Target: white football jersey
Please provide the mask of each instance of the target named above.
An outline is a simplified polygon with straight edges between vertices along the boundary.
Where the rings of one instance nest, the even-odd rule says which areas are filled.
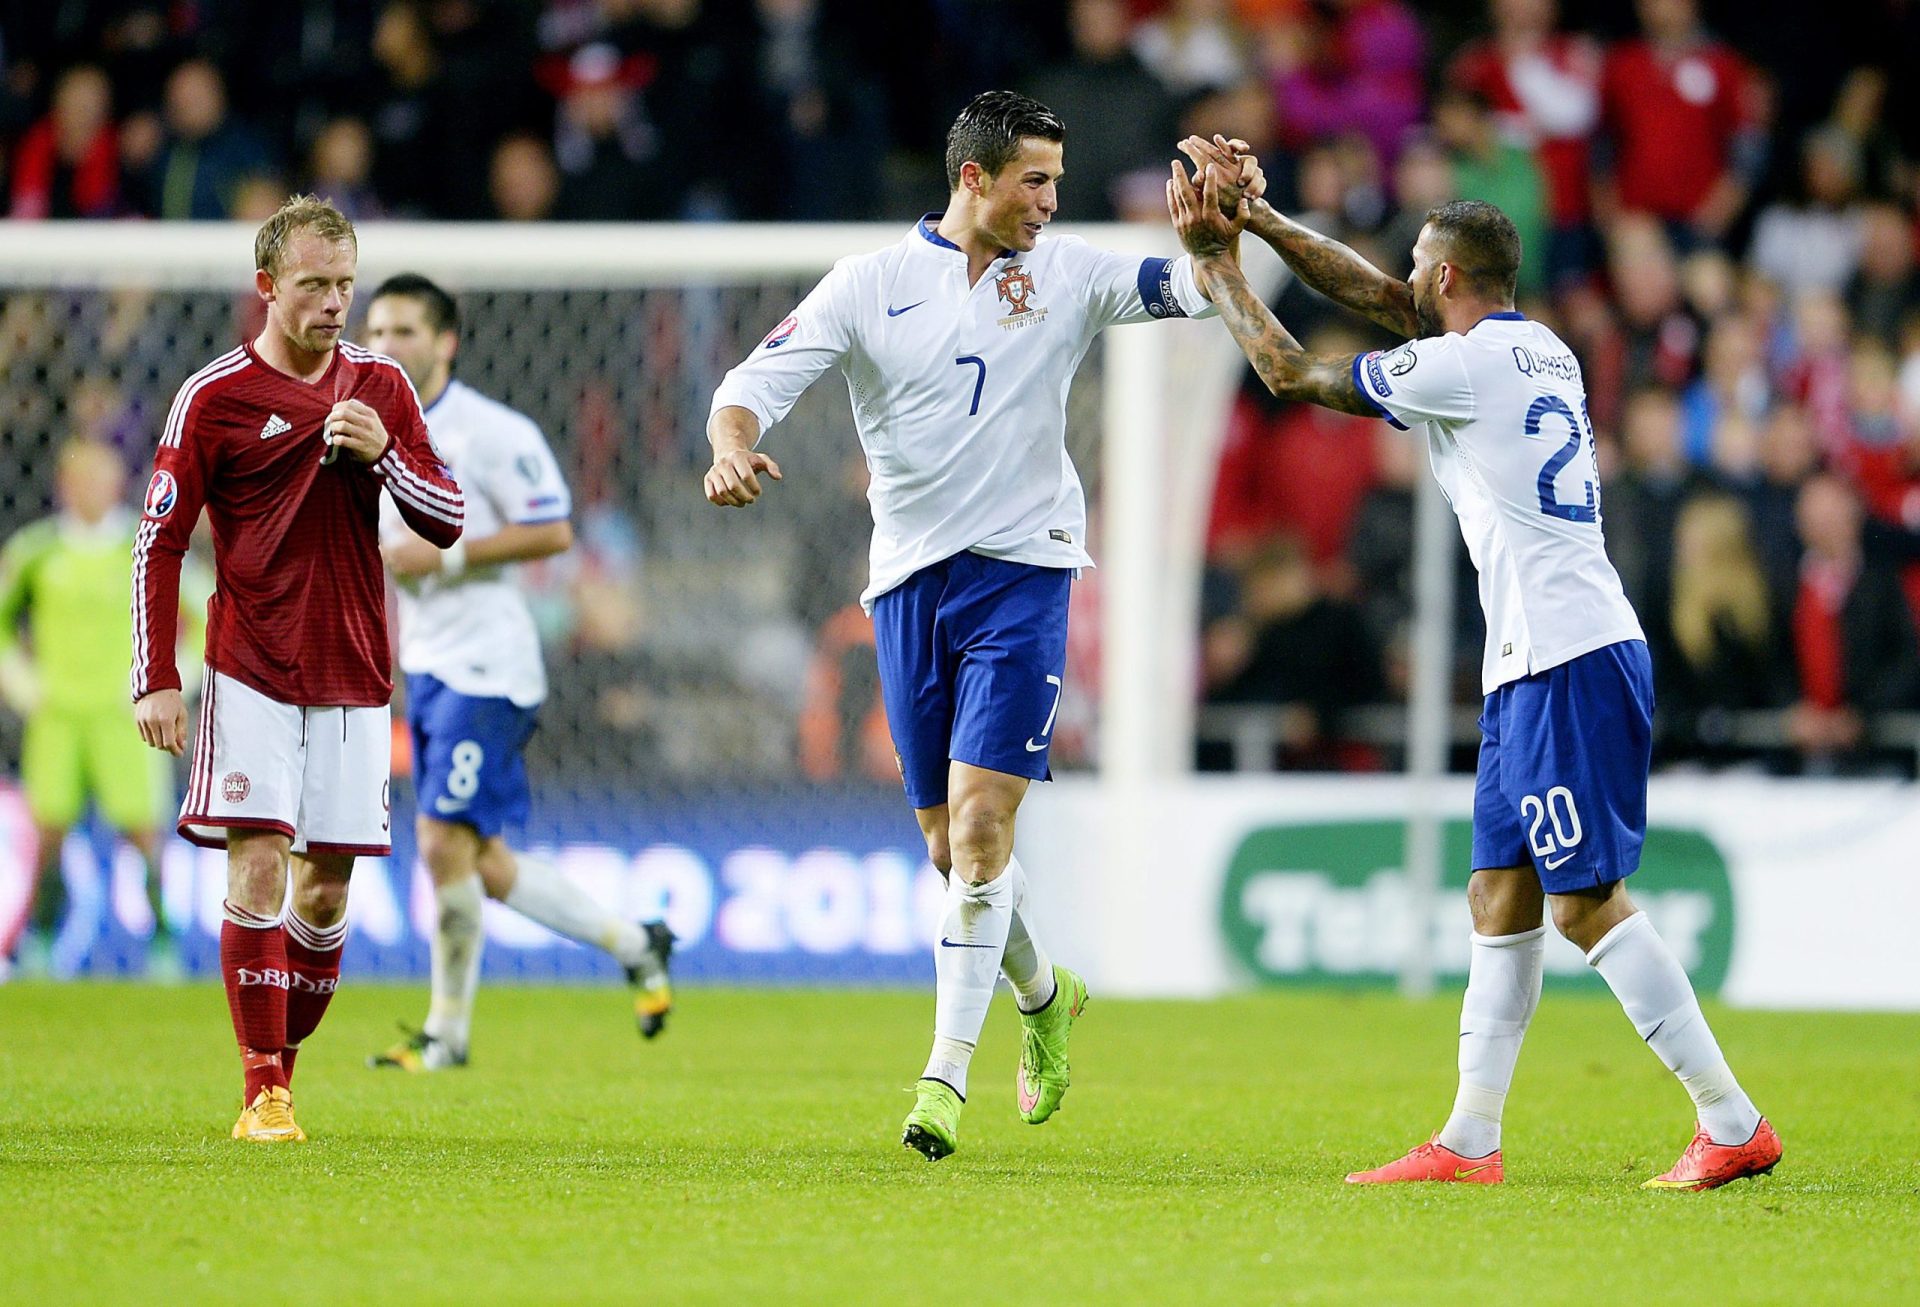
[[[1108,326],[1212,311],[1194,280],[1190,260],[1129,257],[1097,250],[1076,237],[1042,237],[1033,252],[1004,254],[969,288],[966,254],[936,233],[936,213],[919,221],[896,246],[842,260],[719,386],[711,408],[744,407],[757,417],[763,434],[786,416],[803,391],[831,366],[846,375],[857,429],[871,475],[869,496],[874,522],[865,607],[920,569],[967,550],[999,559],[1063,568],[1086,566],[1084,494],[1064,444],[1069,383],[1098,331]]]
[[[1516,312],[1489,314],[1464,335],[1451,333],[1360,356],[1353,363],[1356,385],[1397,426],[1423,425],[1434,472],[1454,508],[1476,570],[1487,629],[1482,678],[1485,692],[1616,642],[1646,638],[1603,546],[1594,438],[1579,364],[1567,346],[1550,330]]]
[[[537,629],[509,565],[473,567],[451,580],[436,575],[399,583],[400,665],[405,672],[431,674],[457,692],[475,697],[508,698],[523,708],[542,702],[547,686]],[[526,416],[455,379],[424,412],[431,438],[467,495],[466,539],[492,536],[509,524],[536,524],[566,519],[571,513],[570,491],[539,428]],[[382,497],[382,535],[387,538],[405,527],[390,497]]]

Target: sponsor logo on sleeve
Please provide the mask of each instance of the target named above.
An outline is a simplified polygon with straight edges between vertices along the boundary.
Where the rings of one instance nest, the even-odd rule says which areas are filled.
[[[764,338],[761,346],[766,349],[776,349],[789,341],[797,328],[797,316],[789,315]]]
[[[543,468],[540,460],[531,454],[518,457],[515,462],[515,468],[528,483],[537,485],[542,480]]]
[[[144,497],[144,510],[147,516],[162,520],[171,513],[177,501],[178,490],[175,478],[166,470],[156,470],[151,478]]]

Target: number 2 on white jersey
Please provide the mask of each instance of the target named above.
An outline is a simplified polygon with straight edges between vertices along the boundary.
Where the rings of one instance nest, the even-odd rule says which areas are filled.
[[[1584,431],[1581,422],[1567,403],[1557,395],[1548,394],[1537,397],[1526,412],[1525,435],[1534,436],[1540,435],[1543,420],[1549,415],[1557,415],[1563,418],[1572,430],[1567,442],[1549,458],[1539,474],[1538,487],[1540,510],[1545,515],[1575,522],[1597,523],[1598,517],[1595,482],[1585,482],[1586,503],[1563,504],[1556,499],[1555,482],[1562,470],[1578,453],[1583,440],[1592,441],[1590,418]]]

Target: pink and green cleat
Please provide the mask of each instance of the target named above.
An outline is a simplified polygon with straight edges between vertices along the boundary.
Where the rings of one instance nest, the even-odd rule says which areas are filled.
[[[1502,1154],[1497,1150],[1483,1157],[1469,1158],[1456,1153],[1440,1144],[1436,1136],[1428,1142],[1416,1147],[1400,1159],[1377,1168],[1348,1174],[1345,1178],[1348,1184],[1388,1184],[1412,1182],[1453,1182],[1479,1184],[1498,1184],[1504,1181]]]
[[[1066,1046],[1074,1023],[1084,1010],[1089,998],[1083,978],[1066,968],[1055,966],[1056,994],[1045,1006],[1033,1013],[1022,1013],[1022,1049],[1016,1081],[1017,1102],[1021,1119],[1028,1124],[1043,1124],[1058,1109],[1071,1080]]]
[[[1784,1149],[1779,1136],[1765,1118],[1761,1118],[1751,1138],[1739,1145],[1717,1145],[1706,1130],[1697,1124],[1695,1137],[1669,1172],[1643,1182],[1646,1189],[1697,1191],[1715,1188],[1737,1179],[1768,1174],[1781,1159]]]

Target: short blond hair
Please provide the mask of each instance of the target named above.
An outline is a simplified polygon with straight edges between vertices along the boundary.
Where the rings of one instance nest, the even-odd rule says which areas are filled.
[[[255,241],[256,268],[274,276],[278,275],[287,248],[294,236],[302,232],[310,232],[329,242],[346,241],[353,243],[357,254],[357,236],[352,222],[330,202],[311,195],[296,195],[289,198],[258,230]]]

